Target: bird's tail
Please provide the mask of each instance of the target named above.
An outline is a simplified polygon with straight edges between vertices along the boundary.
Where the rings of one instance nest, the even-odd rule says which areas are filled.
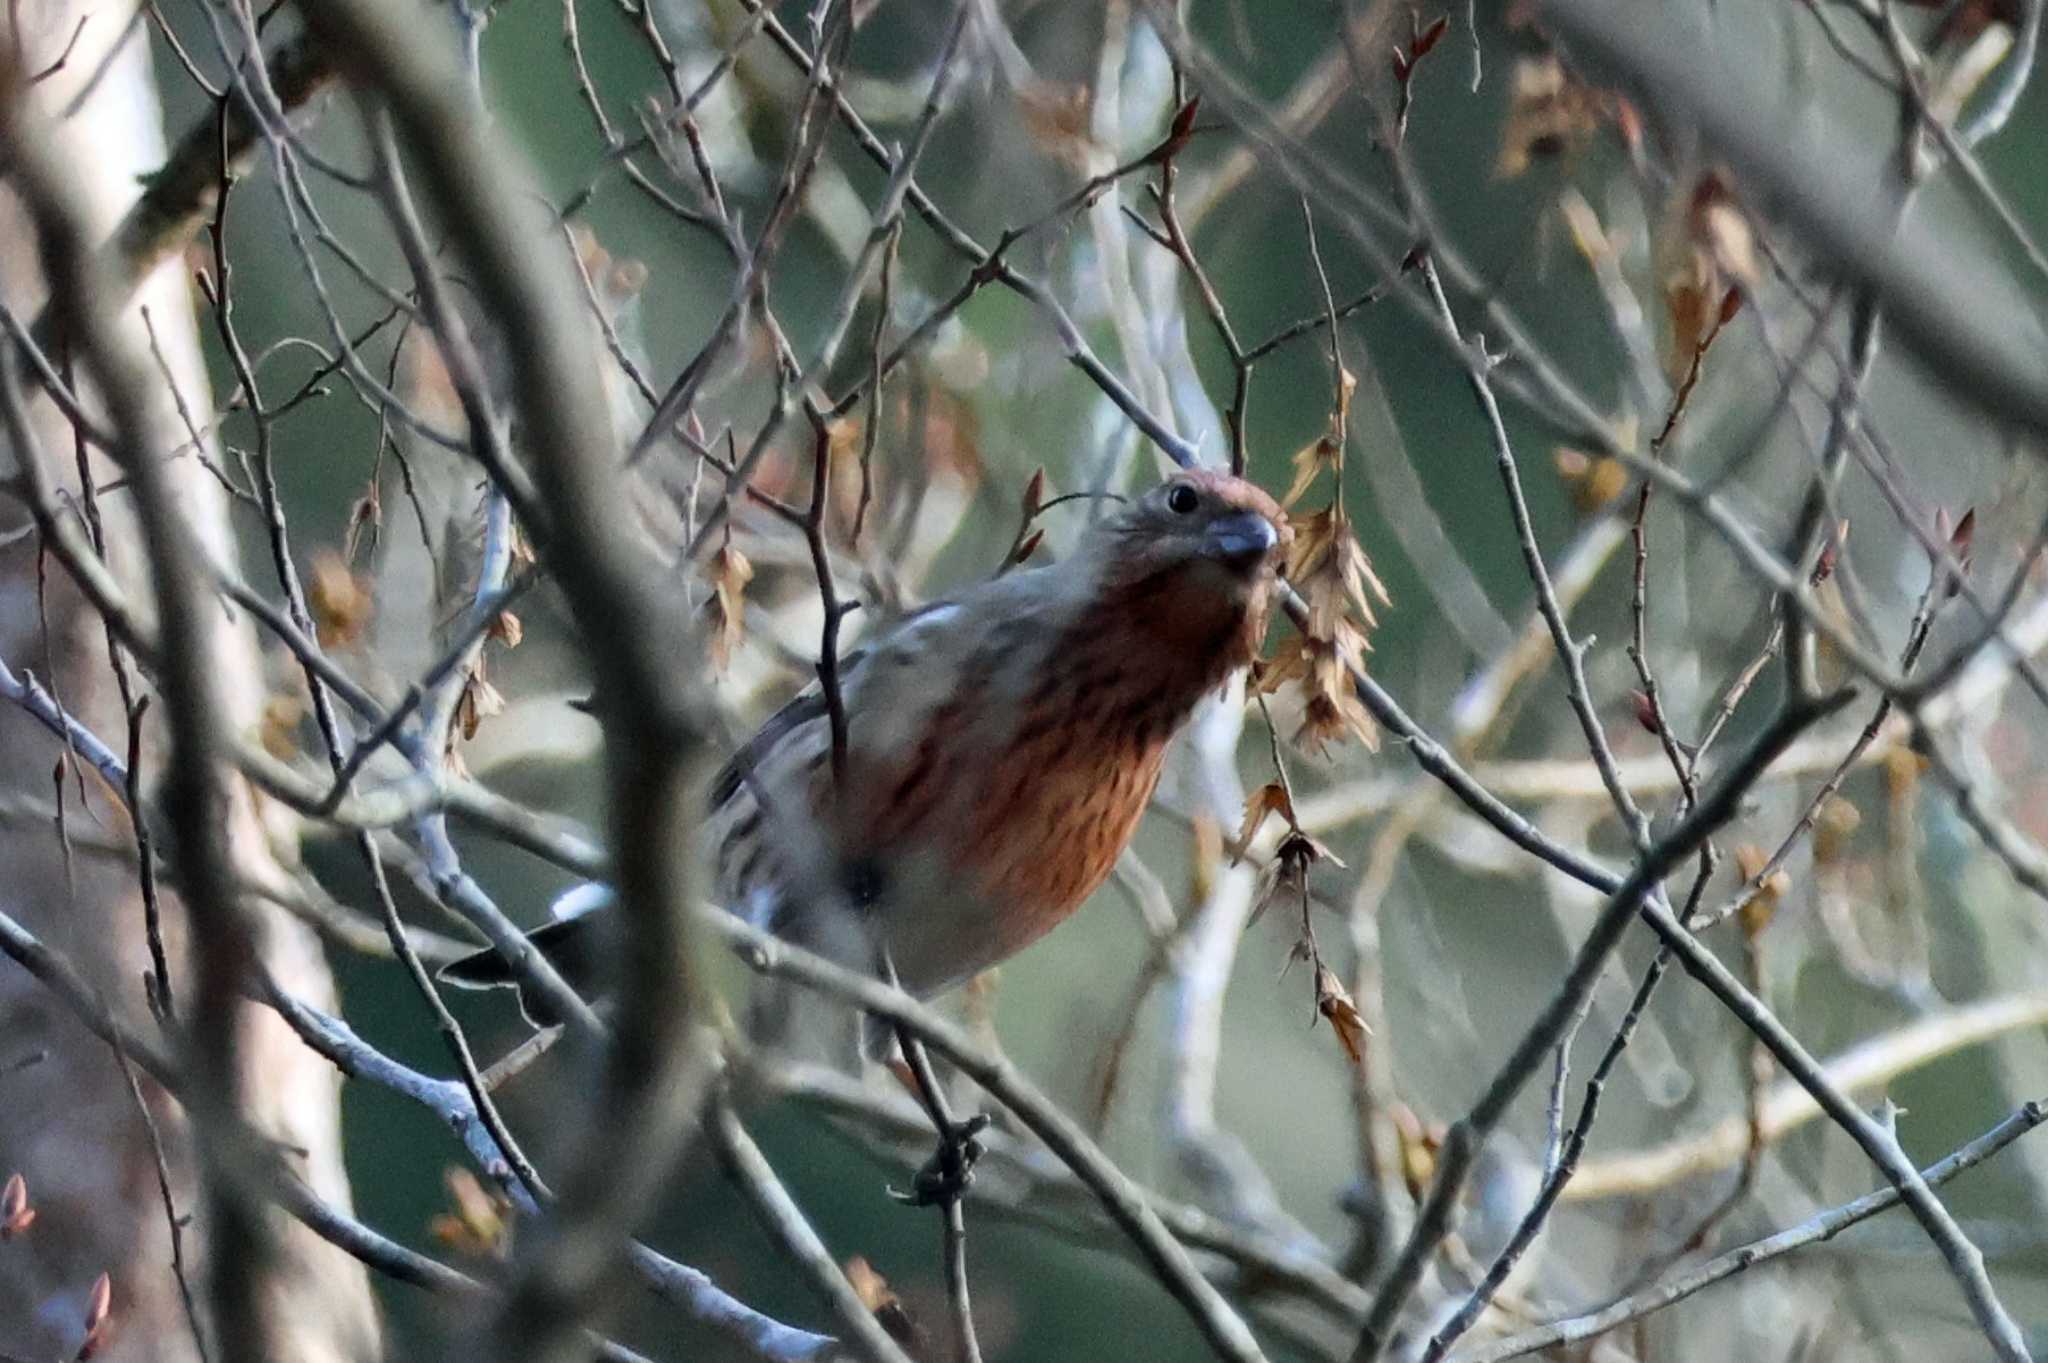
[[[873,1058],[885,1053],[891,1036],[871,1019],[860,1019],[844,1006],[789,981],[764,976],[756,979],[750,993],[744,1029],[754,1043],[796,1058],[847,1066],[861,1052]],[[551,906],[551,920],[527,934],[526,941],[543,955],[579,994],[600,1002],[609,990],[615,929],[610,887],[588,882],[563,893]],[[855,970],[870,970],[876,954],[866,924],[855,914],[793,912],[765,902],[746,905],[746,917],[789,941]],[[469,989],[518,988],[518,980],[511,962],[495,948],[486,948],[443,965],[436,977],[449,985]],[[521,1009],[537,1027],[561,1022],[542,1001],[521,990]]]
[[[526,939],[578,993],[587,997],[604,992],[611,923],[611,889],[599,883],[585,883],[568,890],[551,904],[551,921],[527,933]],[[492,946],[445,964],[437,973],[437,979],[454,986],[471,989],[516,988],[519,983],[510,960]],[[552,1025],[559,1020],[539,1001],[520,991],[521,1008],[536,1025]]]

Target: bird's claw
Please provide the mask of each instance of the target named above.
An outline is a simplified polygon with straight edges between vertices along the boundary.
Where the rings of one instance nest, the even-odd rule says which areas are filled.
[[[977,1136],[991,1123],[988,1113],[978,1113],[952,1125],[941,1136],[935,1153],[918,1171],[909,1190],[888,1189],[890,1195],[903,1204],[913,1206],[945,1206],[960,1199],[972,1182],[974,1165],[985,1150]]]

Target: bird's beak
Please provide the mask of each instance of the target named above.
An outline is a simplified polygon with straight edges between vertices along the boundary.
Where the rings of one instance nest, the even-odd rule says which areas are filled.
[[[1248,567],[1262,560],[1277,543],[1277,532],[1271,521],[1255,511],[1240,511],[1215,520],[1207,528],[1207,547],[1212,555],[1236,566]]]

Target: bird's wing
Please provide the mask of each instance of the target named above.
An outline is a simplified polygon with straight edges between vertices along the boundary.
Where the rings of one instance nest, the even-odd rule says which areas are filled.
[[[769,754],[807,725],[825,723],[829,708],[821,686],[815,682],[801,690],[763,722],[757,731],[736,750],[715,776],[709,795],[709,807],[714,813],[739,793],[749,774],[764,771]],[[925,637],[958,606],[952,601],[942,600],[925,605],[894,624],[879,641],[867,643],[839,658],[839,677],[842,696],[850,709],[871,657],[908,636]],[[901,650],[891,650],[892,658]]]
[[[783,888],[806,879],[801,868],[829,866],[832,850],[816,824],[830,780],[831,733],[828,704],[820,686],[814,682],[773,713],[716,774],[709,795],[706,838],[714,851],[720,894],[734,911],[768,926]],[[870,770],[887,761],[898,715],[909,717],[928,708],[915,696],[875,682],[877,671],[897,677],[905,659],[950,651],[944,642],[956,603],[941,600],[924,607],[839,659],[840,692],[849,727],[849,758],[857,769]]]
[[[949,750],[953,772],[972,768],[971,748],[995,741],[996,719],[1013,711],[1015,677],[1043,670],[1021,655],[1046,633],[1044,622],[1058,612],[1061,579],[1042,569],[1004,575],[912,613],[841,659],[840,690],[847,723],[847,774],[854,797],[837,802],[832,828],[847,849],[879,853],[927,819],[924,798],[904,805],[905,786],[922,787],[921,771],[935,777],[934,746]],[[738,750],[713,781],[708,822],[722,889],[738,912],[755,916],[747,902],[763,884],[790,883],[797,864],[827,865],[835,850],[817,841],[830,783],[831,734],[828,708],[820,687],[811,685],[784,705]]]

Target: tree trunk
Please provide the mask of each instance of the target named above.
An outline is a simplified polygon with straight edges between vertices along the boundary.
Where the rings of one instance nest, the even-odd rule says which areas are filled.
[[[173,1262],[172,1229],[159,1183],[159,1155],[178,1218],[198,1209],[186,1123],[176,1103],[93,1035],[26,971],[0,957],[0,1179],[19,1172],[36,1216],[25,1232],[0,1244],[0,1353],[29,1359],[74,1358],[85,1338],[96,1279],[108,1275],[112,1301],[94,1358],[185,1363],[200,1356]],[[129,821],[88,765],[62,762],[64,750],[48,731],[14,707],[0,707],[0,910],[17,918],[86,973],[109,1006],[140,1030],[155,1029],[143,986],[151,960],[135,867],[91,850],[99,842],[134,848]],[[78,37],[66,60],[28,94],[53,124],[119,44],[91,94],[58,135],[105,232],[165,154],[145,24],[131,7],[91,6],[83,0],[29,0],[17,8],[20,70],[40,74]],[[100,623],[32,533],[13,534],[27,514],[0,498],[0,657],[50,685],[66,708],[119,751],[127,744],[127,721]],[[339,1077],[265,1010],[246,1007],[237,1020],[250,1121],[289,1150],[300,1175],[326,1201],[349,1205],[339,1130]],[[261,1288],[269,1358],[314,1363],[375,1357],[379,1350],[376,1312],[361,1265],[278,1216],[279,1244]],[[127,321],[141,334],[146,309],[170,378],[154,396],[167,450],[188,438],[169,384],[175,382],[196,422],[213,411],[181,256],[144,284]],[[264,964],[290,992],[331,1010],[333,985],[317,942],[305,926],[268,907],[251,905],[251,923]],[[44,302],[33,233],[14,197],[0,193],[0,293],[17,316],[32,317]],[[265,688],[253,638],[223,615],[214,645],[240,724],[254,726]],[[191,526],[210,544],[233,556],[225,496],[189,451],[173,462]],[[117,491],[98,498],[112,566],[137,603],[150,600],[131,506]],[[290,822],[241,791],[231,832],[238,862],[250,869],[293,843]],[[40,396],[32,405],[45,471],[75,495],[79,485],[72,429]],[[168,890],[162,908],[174,1003],[184,980],[184,915]],[[184,1279],[204,1315],[204,1226],[183,1229]],[[141,746],[144,776],[162,769],[163,735],[152,719]],[[96,458],[95,482],[111,480],[111,465]],[[8,476],[25,452],[7,451]],[[130,665],[139,693],[148,681]]]

